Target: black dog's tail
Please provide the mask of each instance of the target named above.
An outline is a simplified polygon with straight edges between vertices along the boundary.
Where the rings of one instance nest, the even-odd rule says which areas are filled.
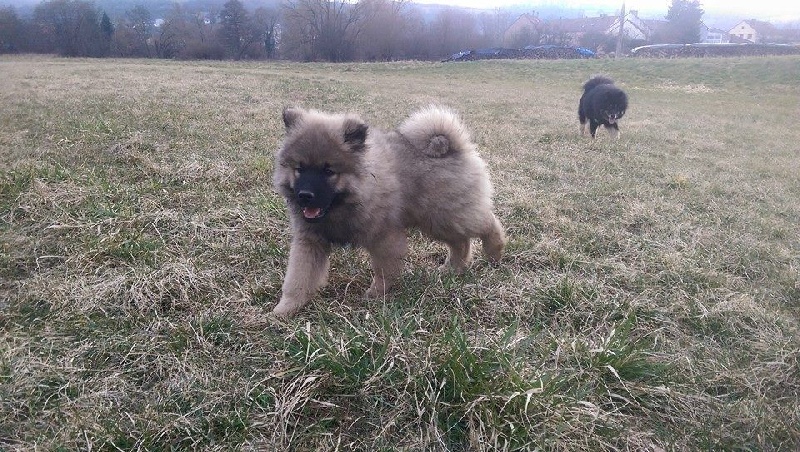
[[[589,91],[597,86],[605,84],[614,84],[613,80],[607,77],[597,75],[599,76],[594,76],[589,79],[583,86],[585,92]]]

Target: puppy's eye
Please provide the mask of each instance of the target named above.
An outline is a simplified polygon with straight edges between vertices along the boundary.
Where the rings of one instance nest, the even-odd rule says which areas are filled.
[[[335,175],[336,173],[333,169],[329,167],[325,167],[323,170],[324,175],[329,177]]]
[[[303,172],[304,170],[305,169],[301,166],[295,166],[294,171],[299,174]]]

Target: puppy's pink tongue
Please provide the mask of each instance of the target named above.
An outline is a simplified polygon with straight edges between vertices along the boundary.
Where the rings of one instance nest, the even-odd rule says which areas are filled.
[[[313,219],[314,218],[318,217],[321,213],[322,208],[314,207],[307,207],[303,208],[303,214],[305,218]]]

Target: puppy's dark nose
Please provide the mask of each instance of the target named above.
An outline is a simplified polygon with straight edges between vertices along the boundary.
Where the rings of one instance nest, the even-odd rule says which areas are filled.
[[[302,190],[304,191],[299,191],[297,194],[297,198],[302,201],[308,202],[313,200],[314,198],[314,193],[310,191]]]

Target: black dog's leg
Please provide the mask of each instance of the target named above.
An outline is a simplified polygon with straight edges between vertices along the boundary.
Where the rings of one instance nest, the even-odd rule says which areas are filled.
[[[619,137],[620,131],[619,133],[619,128],[617,123],[613,123],[605,126],[609,133],[612,139],[616,139]]]
[[[585,134],[585,128],[587,120],[587,118],[582,108],[579,108],[579,113],[578,111],[579,118],[581,136]]]
[[[598,128],[600,124],[597,122],[593,120],[590,120],[590,129],[591,137],[594,138],[595,138],[597,128]]]

